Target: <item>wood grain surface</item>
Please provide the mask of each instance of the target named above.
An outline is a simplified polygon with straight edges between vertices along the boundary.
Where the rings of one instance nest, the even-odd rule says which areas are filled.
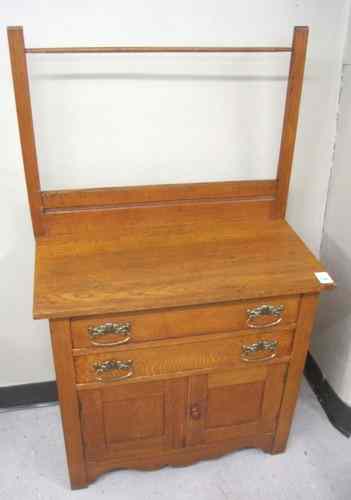
[[[248,319],[248,309],[252,309],[265,304],[273,306],[283,305],[284,309],[281,316],[281,322],[269,329],[277,330],[289,326],[294,326],[297,316],[300,297],[296,296],[268,298],[258,300],[240,301],[232,303],[160,310],[158,311],[136,312],[87,318],[71,319],[72,346],[76,349],[88,348],[97,350],[106,349],[102,342],[112,343],[124,338],[107,333],[100,341],[102,345],[98,346],[91,344],[97,340],[89,335],[89,329],[106,323],[121,324],[130,323],[130,340],[128,344],[138,342],[207,334],[211,333],[232,332],[246,329],[250,330],[247,323]],[[270,316],[263,318],[264,322],[259,318],[254,322],[264,328],[264,324],[270,323],[277,318]]]
[[[46,191],[42,191],[42,202],[45,210],[91,207],[101,207],[131,205],[135,204],[169,202],[183,200],[207,200],[231,198],[246,199],[244,198],[274,197],[277,190],[277,180],[272,180],[235,181],[200,183],[172,184],[125,187],[116,187]]]
[[[35,281],[34,318],[57,317],[71,317],[174,307],[296,294],[307,292],[318,292],[324,289],[315,276],[314,271],[324,271],[323,267],[284,220],[272,220],[265,223],[215,224],[203,222],[197,225],[155,228],[134,234],[131,230],[104,237],[74,238],[41,238],[37,243]]]
[[[35,237],[42,235],[45,231],[43,217],[40,181],[34,132],[30,94],[29,82],[25,50],[23,30],[20,26],[12,28],[8,28],[8,37],[11,65],[19,129],[22,153],[27,189],[30,211],[32,220],[33,230]]]
[[[289,186],[292,168],[297,129],[299,114],[300,102],[302,91],[305,64],[309,27],[295,27],[294,31],[292,51],[290,62],[289,76],[282,132],[279,158],[278,165],[278,186],[276,204],[275,209],[277,217],[285,217],[288,198]]]
[[[88,460],[87,465],[88,477],[89,481],[95,480],[97,476],[110,470],[130,468],[132,469],[151,470],[160,468],[166,465],[180,466],[189,465],[201,460],[218,457],[234,450],[246,448],[258,448],[267,451],[272,447],[273,434],[268,433],[262,434],[243,435],[217,443],[209,445],[200,445],[179,449],[163,451],[147,450],[143,453],[133,454],[126,456],[115,457],[110,459],[98,461]]]
[[[52,320],[50,323],[51,336],[57,384],[65,442],[67,462],[71,485],[72,489],[80,488],[86,486],[87,482],[84,449],[82,437],[79,405],[77,392],[74,383],[74,368],[72,354],[72,346],[69,334],[69,322],[66,320]]]
[[[178,340],[178,339],[141,344],[134,347],[118,347],[98,353],[80,355],[75,357],[76,383],[81,384],[97,381],[94,363],[112,360],[124,361],[133,360],[133,376],[127,380],[131,381],[163,375],[182,374],[196,371],[209,369],[238,367],[247,368],[248,364],[240,358],[242,346],[252,344],[260,340],[278,340],[277,355],[276,360],[290,354],[293,338],[293,331],[285,331],[253,333],[234,337],[230,334],[217,334]],[[113,376],[122,376],[125,372],[117,370],[106,374],[102,377],[108,383]],[[253,364],[261,364],[259,360]]]
[[[292,358],[287,375],[284,395],[280,411],[279,422],[274,440],[272,451],[274,453],[279,453],[285,450],[287,443],[298,396],[301,379],[309,345],[317,306],[319,298],[319,294],[307,294],[302,298],[297,327],[293,347]]]

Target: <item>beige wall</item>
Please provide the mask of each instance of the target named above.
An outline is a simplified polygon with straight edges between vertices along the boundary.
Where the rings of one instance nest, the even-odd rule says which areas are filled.
[[[85,0],[52,2],[11,0],[0,4],[0,64],[1,86],[0,98],[1,154],[0,212],[2,216],[0,238],[0,322],[0,386],[41,381],[54,378],[52,366],[47,322],[32,320],[33,240],[26,197],[5,29],[6,25],[24,25],[28,46],[91,45],[186,45],[208,44],[229,45],[287,45],[291,43],[291,33],[294,25],[310,25],[311,31],[291,193],[288,209],[288,219],[317,255],[320,246],[324,210],[331,165],[342,57],[349,0],[322,1],[318,0],[250,1],[179,0],[175,2],[156,0],[149,2],[139,0],[91,2]],[[256,113],[256,119],[243,121],[242,134],[234,134],[232,100],[216,103],[220,112],[216,120],[213,135],[201,113],[198,122],[190,115],[192,129],[199,126],[214,148],[197,141],[197,149],[188,147],[183,151],[176,150],[178,165],[183,165],[189,152],[201,151],[204,158],[217,148],[218,166],[215,157],[205,162],[207,172],[203,170],[201,161],[190,161],[192,180],[215,174],[222,178],[229,174],[224,165],[229,166],[226,145],[237,155],[237,168],[247,163],[238,161],[245,147],[254,168],[264,164],[269,173],[272,166],[262,144],[255,142],[255,147],[248,148],[247,144],[254,132],[262,135],[268,145],[274,145],[276,122],[274,116],[268,124],[261,117],[269,118],[270,106]],[[52,77],[32,80],[37,132],[40,136],[39,154],[41,159],[54,160],[68,144],[61,139],[73,124],[69,121],[55,128],[54,103],[46,84],[56,93],[59,89],[58,82]],[[75,148],[75,135],[71,132],[70,152],[62,158],[76,159],[77,177],[68,169],[62,169],[60,182],[85,182],[85,158],[80,158],[81,148]],[[189,164],[183,172],[176,171],[172,153],[168,164],[165,147],[161,156],[162,161],[152,173],[157,178],[160,173],[160,165],[164,165],[173,180],[189,174]],[[96,158],[103,147],[107,164],[110,157],[120,152],[109,149],[109,143],[92,143],[89,157]],[[84,99],[86,86],[92,79],[82,77],[73,90]],[[279,82],[280,70],[276,70],[270,83],[266,84],[267,100]],[[92,109],[99,116],[99,94],[91,88]],[[212,89],[206,87],[213,97],[217,86],[221,97],[225,82],[212,81]],[[136,176],[139,183],[148,183],[150,172],[140,169]],[[115,183],[115,169],[107,169],[103,184]],[[136,120],[125,110],[124,120],[129,129]],[[95,183],[96,165],[92,161],[88,170],[93,175],[89,182]],[[54,163],[54,174],[48,175],[49,182],[55,182],[54,175],[61,166]],[[153,120],[149,120],[149,134],[157,135]],[[220,69],[232,75],[227,62]],[[173,106],[172,113],[182,112],[182,106]],[[151,150],[145,149],[145,157],[154,158]],[[61,78],[62,85],[66,88],[70,80]],[[201,111],[202,101],[196,101],[196,107]],[[167,143],[169,136],[165,134],[161,142]],[[75,124],[74,134],[82,132]],[[222,143],[212,139],[220,136]],[[32,71],[41,72],[37,65]],[[62,99],[62,103],[70,104],[69,100]],[[179,125],[180,115],[175,115]],[[53,71],[46,66],[46,73]],[[254,109],[246,105],[250,113]]]

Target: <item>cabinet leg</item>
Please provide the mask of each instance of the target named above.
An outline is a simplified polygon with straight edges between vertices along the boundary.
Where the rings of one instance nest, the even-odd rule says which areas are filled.
[[[83,477],[82,478],[81,474],[77,475],[71,473],[73,472],[69,472],[70,482],[70,486],[72,490],[75,490],[87,488],[89,486],[90,482]]]
[[[263,450],[267,453],[272,454],[270,455],[280,454],[285,452],[287,447],[288,438],[287,437],[285,441],[280,441],[278,442],[275,438],[271,447],[269,448],[271,449]]]
[[[295,335],[293,349],[290,363],[287,375],[285,390],[280,410],[276,432],[273,442],[271,453],[274,454],[283,452],[286,448],[292,421],[300,386],[302,374],[309,345],[312,328],[319,296],[318,294],[307,294],[302,297]]]
[[[85,488],[89,483],[86,473],[85,466],[84,450],[82,441],[80,420],[78,399],[75,384],[75,375],[72,354],[72,349],[70,331],[70,325],[68,320],[50,320],[50,326],[58,391],[60,403],[60,407],[65,441],[67,462],[70,477],[70,481],[72,489]]]

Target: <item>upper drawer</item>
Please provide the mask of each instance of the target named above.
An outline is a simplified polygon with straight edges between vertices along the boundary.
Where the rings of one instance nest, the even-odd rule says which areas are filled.
[[[71,320],[72,343],[74,348],[99,347],[109,347],[121,344],[152,340],[183,337],[203,334],[228,332],[249,329],[258,330],[268,328],[278,328],[295,322],[297,317],[299,300],[299,296],[285,297],[202,306],[171,309],[146,312],[125,313],[100,317],[93,317]]]

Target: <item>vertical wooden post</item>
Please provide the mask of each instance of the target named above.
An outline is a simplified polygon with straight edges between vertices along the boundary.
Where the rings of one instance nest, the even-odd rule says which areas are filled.
[[[66,453],[71,484],[72,489],[81,488],[87,486],[88,482],[86,474],[84,452],[80,422],[79,402],[75,385],[75,375],[72,351],[69,320],[63,319],[50,320],[51,336],[60,406],[66,449]]]
[[[28,75],[25,51],[23,32],[22,27],[8,27],[8,36],[11,64],[18,120],[24,167],[30,208],[34,235],[37,237],[44,233],[40,182],[38,168],[33,125]]]
[[[308,35],[308,27],[295,27],[294,31],[288,83],[282,132],[278,168],[277,178],[278,182],[275,217],[280,218],[285,218],[289,187],[293,158],[296,136],[299,112],[299,108],[302,89],[306,54]]]

